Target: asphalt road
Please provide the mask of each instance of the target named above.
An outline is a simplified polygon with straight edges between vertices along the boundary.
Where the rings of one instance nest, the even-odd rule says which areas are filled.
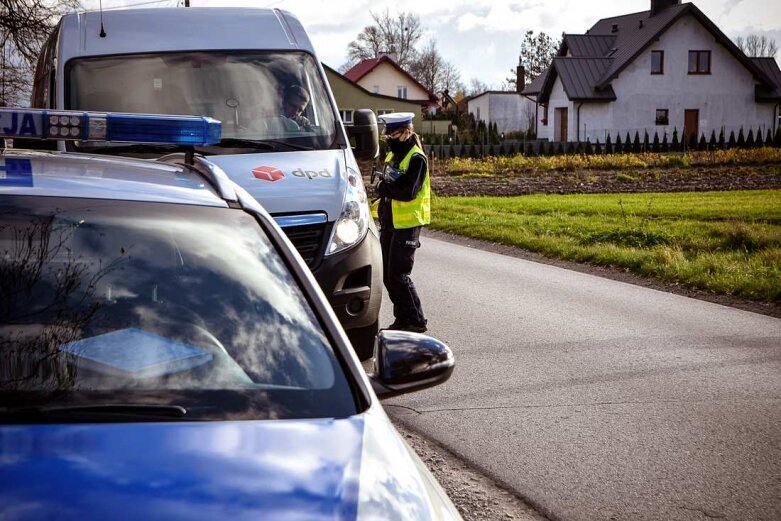
[[[564,520],[781,520],[781,320],[607,279],[424,237],[413,274],[429,320],[430,334],[450,344],[458,363],[453,377],[444,385],[383,402],[393,419],[441,442],[457,455],[517,493],[548,518]],[[382,311],[383,323],[391,322],[390,306],[386,296]]]

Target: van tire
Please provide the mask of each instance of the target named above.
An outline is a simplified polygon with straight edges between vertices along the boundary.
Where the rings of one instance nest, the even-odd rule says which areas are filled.
[[[364,361],[372,358],[379,326],[379,322],[377,321],[369,326],[347,330],[346,333],[353,346],[353,348],[360,361]]]

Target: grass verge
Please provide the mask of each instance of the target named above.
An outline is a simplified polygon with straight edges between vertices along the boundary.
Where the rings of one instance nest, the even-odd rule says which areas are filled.
[[[541,253],[546,256],[618,268],[670,282],[677,282],[718,293],[759,301],[781,302],[781,190],[759,191],[575,195],[538,195],[515,197],[436,197],[433,202],[433,229],[496,242]]]

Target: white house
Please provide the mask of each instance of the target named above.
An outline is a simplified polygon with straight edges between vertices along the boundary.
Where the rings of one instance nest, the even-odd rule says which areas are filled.
[[[471,97],[467,101],[467,111],[474,115],[476,121],[483,121],[487,124],[496,123],[498,132],[502,133],[524,131],[534,128],[535,114],[535,103],[518,92],[512,91],[487,91]]]
[[[539,105],[537,136],[554,141],[604,141],[609,133],[612,137],[648,133],[651,139],[657,132],[661,140],[665,132],[670,140],[674,129],[678,130],[679,138],[705,135],[707,139],[712,132],[746,130],[775,131],[781,111],[781,72],[775,60],[748,57],[692,3],[682,3],[678,0],[651,0],[651,10],[600,20],[583,35],[565,35],[561,47],[550,68],[524,89],[523,94],[534,98]]]

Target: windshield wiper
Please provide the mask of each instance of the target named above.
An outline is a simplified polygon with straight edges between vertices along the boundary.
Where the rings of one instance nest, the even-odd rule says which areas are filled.
[[[259,148],[277,151],[281,147],[293,150],[315,150],[311,147],[297,144],[282,140],[266,139],[257,139],[231,138],[223,138],[218,145],[213,145],[213,146],[236,147]]]
[[[8,408],[0,411],[0,422],[48,422],[56,420],[73,421],[115,421],[120,419],[125,420],[145,420],[177,418],[184,418],[187,414],[187,410],[183,406],[173,405],[141,404],[128,403],[126,404],[102,404],[41,407],[28,407]]]
[[[253,148],[259,149],[276,150],[276,146],[275,145],[264,140],[258,140],[239,138],[222,138],[219,143],[211,146],[230,147]]]

